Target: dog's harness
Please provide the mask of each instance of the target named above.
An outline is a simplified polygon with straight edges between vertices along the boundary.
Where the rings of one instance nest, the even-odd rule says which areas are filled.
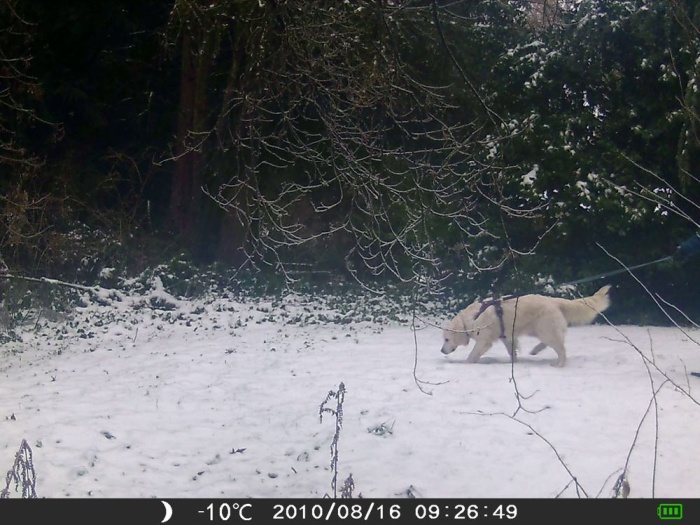
[[[493,306],[498,318],[501,331],[500,338],[505,339],[506,338],[505,334],[504,313],[503,314],[502,300],[499,298],[495,298],[490,300],[484,301],[481,302],[481,306],[474,318],[476,321],[484,311],[491,306]]]

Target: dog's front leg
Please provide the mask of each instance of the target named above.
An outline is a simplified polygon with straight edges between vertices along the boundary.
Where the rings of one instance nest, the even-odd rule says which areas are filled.
[[[476,363],[483,354],[491,348],[491,344],[483,341],[477,341],[474,347],[470,353],[467,359],[467,363]]]
[[[516,361],[517,357],[518,347],[518,343],[517,339],[511,339],[510,336],[502,339],[504,345],[505,345],[512,362]]]

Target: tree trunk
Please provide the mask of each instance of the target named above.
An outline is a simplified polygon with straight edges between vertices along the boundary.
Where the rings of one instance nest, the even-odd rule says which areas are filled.
[[[205,154],[209,109],[207,94],[212,63],[218,47],[218,39],[205,33],[197,32],[183,35],[181,68],[180,97],[177,126],[176,164],[171,192],[170,213],[172,226],[196,257],[206,256],[207,245],[212,239],[206,232],[216,230],[216,225],[210,223],[217,220],[218,214],[208,213],[206,200],[202,189],[206,182],[205,163]]]
[[[196,154],[188,144],[188,136],[193,128],[194,120],[194,110],[196,74],[192,50],[191,36],[187,34],[183,36],[182,49],[180,91],[180,98],[177,123],[177,140],[175,154],[175,171],[171,190],[170,211],[172,225],[177,233],[187,236],[191,229],[190,216],[193,176],[196,162],[195,158]]]

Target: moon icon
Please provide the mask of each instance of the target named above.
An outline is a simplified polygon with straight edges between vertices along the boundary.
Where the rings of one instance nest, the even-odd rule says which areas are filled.
[[[165,508],[165,515],[161,523],[165,523],[169,521],[172,518],[173,512],[172,506],[167,502],[163,500],[161,502]]]

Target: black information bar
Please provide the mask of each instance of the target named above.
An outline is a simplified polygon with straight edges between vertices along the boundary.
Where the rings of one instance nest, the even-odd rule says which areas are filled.
[[[171,525],[220,524],[329,523],[357,523],[361,522],[394,524],[467,523],[527,523],[540,525],[569,523],[573,522],[591,524],[607,522],[641,525],[654,524],[700,524],[700,499],[420,499],[77,499],[0,499],[0,513],[3,523],[43,523],[63,521],[76,525],[108,522],[132,525],[155,525],[163,523]]]

